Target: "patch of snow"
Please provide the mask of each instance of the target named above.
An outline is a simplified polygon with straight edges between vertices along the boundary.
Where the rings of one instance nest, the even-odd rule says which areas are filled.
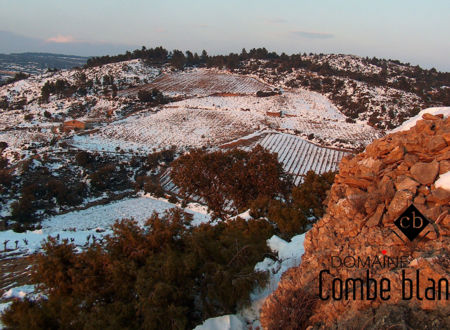
[[[15,287],[10,289],[4,293],[2,297],[3,299],[16,298],[23,298],[29,294],[34,292],[35,290],[34,285],[22,285],[24,286]]]
[[[248,210],[240,214],[239,214],[235,217],[234,218],[240,217],[242,219],[247,221],[253,219],[253,218],[250,214],[250,209],[248,209]]]
[[[239,327],[230,328],[231,320],[243,320],[247,326],[241,328],[243,329],[255,329],[261,326],[259,319],[261,308],[265,300],[277,287],[283,273],[289,268],[298,266],[304,253],[304,249],[303,245],[305,237],[305,233],[293,237],[289,243],[275,235],[270,238],[267,243],[271,250],[278,254],[278,260],[274,260],[270,258],[266,258],[255,265],[255,271],[267,271],[269,274],[269,281],[265,288],[259,288],[250,294],[251,305],[245,308],[234,315],[227,315],[206,320],[203,324],[194,328],[197,330],[208,330],[212,329],[217,330],[228,329],[242,329]],[[236,326],[242,326],[238,322]]]
[[[298,266],[301,262],[301,258],[304,253],[304,249],[303,244],[305,236],[305,233],[292,237],[290,243],[274,235],[266,242],[272,251],[278,254],[278,260],[267,258],[255,265],[255,271],[268,271],[270,275],[269,282],[265,288],[256,290],[250,295],[251,305],[243,310],[239,311],[238,315],[242,317],[253,329],[261,327],[259,317],[261,308],[265,300],[277,287],[283,273],[290,268]]]
[[[450,107],[432,107],[423,110],[419,112],[419,114],[411,118],[406,121],[400,126],[396,128],[391,131],[392,133],[402,131],[406,131],[415,126],[418,120],[421,120],[423,115],[426,113],[434,115],[442,114],[444,117],[448,117],[450,114]]]
[[[128,198],[115,202],[104,205],[95,206],[84,210],[71,212],[66,214],[59,215],[45,219],[42,223],[43,229],[48,232],[54,231],[58,231],[73,227],[79,230],[87,230],[101,226],[105,228],[113,224],[116,219],[133,219],[142,224],[155,212],[160,214],[177,206],[164,200],[154,198],[149,195],[145,195],[137,198]],[[203,222],[210,220],[207,214],[189,210],[185,210],[194,216],[194,221]]]
[[[438,179],[435,183],[435,187],[437,188],[441,188],[445,190],[450,191],[450,171],[440,175]]]
[[[87,209],[54,216],[44,219],[41,223],[42,229],[34,231],[29,231],[22,233],[17,233],[11,230],[5,231],[0,231],[0,245],[7,241],[6,246],[9,251],[1,253],[5,256],[19,252],[25,254],[33,253],[40,250],[42,242],[49,236],[58,237],[62,240],[66,239],[78,246],[82,246],[95,238],[98,239],[105,235],[113,233],[110,228],[117,219],[130,219],[132,218],[142,225],[154,212],[161,214],[177,205],[170,203],[166,200],[153,198],[149,195],[144,195],[137,198],[126,198],[122,200],[104,205],[95,206]],[[193,215],[192,225],[197,225],[210,221],[210,217],[206,210],[200,207],[200,205],[188,207],[185,211]],[[15,249],[17,240],[17,249]]]
[[[0,303],[0,316],[11,304],[11,302],[6,302],[8,303]],[[4,329],[3,325],[0,319],[0,329]]]
[[[231,314],[232,315],[226,315],[218,317],[208,319],[202,324],[194,328],[194,330],[245,330],[246,328],[241,320],[235,315]]]
[[[300,261],[300,259],[304,252],[303,244],[304,240],[304,234],[295,236],[291,240],[291,242],[287,242],[275,235],[270,238],[267,243],[271,250],[278,253],[279,258],[283,260],[296,259],[296,263]]]

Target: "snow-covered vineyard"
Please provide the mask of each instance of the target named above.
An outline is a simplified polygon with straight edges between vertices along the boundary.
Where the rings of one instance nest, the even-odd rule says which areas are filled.
[[[313,171],[320,174],[330,171],[336,171],[342,158],[350,152],[342,150],[321,147],[293,135],[280,133],[263,133],[254,135],[259,138],[248,145],[239,147],[243,150],[249,151],[258,145],[273,153],[277,154],[278,160],[281,164],[285,172],[292,175],[295,185],[302,183],[302,177],[309,171]],[[161,177],[161,183],[164,190],[173,193],[178,193],[178,188],[175,186],[170,177],[170,168]],[[245,140],[237,140],[234,145],[239,146],[239,142],[245,142]]]
[[[258,91],[263,90],[270,90],[271,86],[251,77],[233,74],[217,73],[213,71],[201,70],[197,70],[192,72],[180,73],[164,75],[154,80],[149,86],[151,88],[157,88],[162,91],[168,93],[203,96],[219,93],[242,94],[254,94]]]
[[[340,161],[344,155],[349,153],[345,151],[321,147],[306,141],[301,138],[287,134],[282,134],[272,133],[265,136],[262,140],[257,143],[270,152],[277,153],[279,162],[281,163],[285,171],[294,177],[294,182],[297,186],[301,182],[302,176],[311,170],[319,174],[330,171],[336,171]],[[250,146],[243,149],[249,151]]]

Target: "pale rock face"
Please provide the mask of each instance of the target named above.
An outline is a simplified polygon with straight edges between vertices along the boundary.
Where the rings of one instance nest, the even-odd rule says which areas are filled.
[[[313,294],[318,295],[319,273],[324,268],[330,269],[331,275],[344,279],[351,277],[363,277],[367,269],[330,266],[331,256],[383,257],[383,250],[387,257],[406,256],[408,264],[403,269],[407,278],[415,278],[416,271],[420,270],[421,282],[419,290],[425,290],[427,277],[436,281],[449,275],[450,235],[450,147],[449,135],[450,129],[450,118],[436,111],[425,115],[422,120],[416,119],[395,132],[373,142],[364,152],[353,157],[346,157],[341,161],[340,170],[329,193],[327,214],[306,234],[305,249],[301,265],[290,269],[284,274],[277,290],[266,299],[261,314],[261,323],[263,327],[276,316],[277,297],[291,290],[303,289]],[[390,300],[384,301],[379,298],[372,301],[364,300],[318,300],[309,323],[316,327],[328,328],[337,320],[345,320],[371,308],[376,309],[381,305],[401,303],[401,269],[375,267],[370,269],[371,277],[379,281],[384,277],[391,281]],[[424,239],[409,241],[393,223],[412,202],[432,223],[422,232],[431,231]],[[448,304],[448,300],[419,300],[415,297],[409,302],[428,310],[437,309]],[[393,233],[396,229],[401,239]]]

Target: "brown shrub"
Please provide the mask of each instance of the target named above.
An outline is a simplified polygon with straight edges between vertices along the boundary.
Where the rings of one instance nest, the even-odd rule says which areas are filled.
[[[270,297],[271,303],[268,308],[265,309],[265,313],[261,317],[261,323],[264,329],[270,330],[301,329],[306,329],[309,324],[309,319],[312,314],[313,309],[317,301],[317,297],[302,289],[289,290],[288,288],[283,290],[280,290],[278,294]]]
[[[227,151],[208,152],[201,150],[195,150],[178,158],[173,164],[171,174],[172,181],[180,188],[180,193],[186,198],[192,195],[203,198],[208,206],[214,213],[216,217],[222,217],[231,211],[238,211],[248,209],[252,201],[262,196],[273,198],[285,194],[289,188],[290,184],[275,154],[271,153],[258,146],[250,152],[235,149]]]

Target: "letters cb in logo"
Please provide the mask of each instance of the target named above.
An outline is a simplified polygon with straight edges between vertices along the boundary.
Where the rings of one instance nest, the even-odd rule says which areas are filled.
[[[421,232],[431,223],[412,203],[400,216],[394,223],[401,232],[411,241],[418,237]]]

